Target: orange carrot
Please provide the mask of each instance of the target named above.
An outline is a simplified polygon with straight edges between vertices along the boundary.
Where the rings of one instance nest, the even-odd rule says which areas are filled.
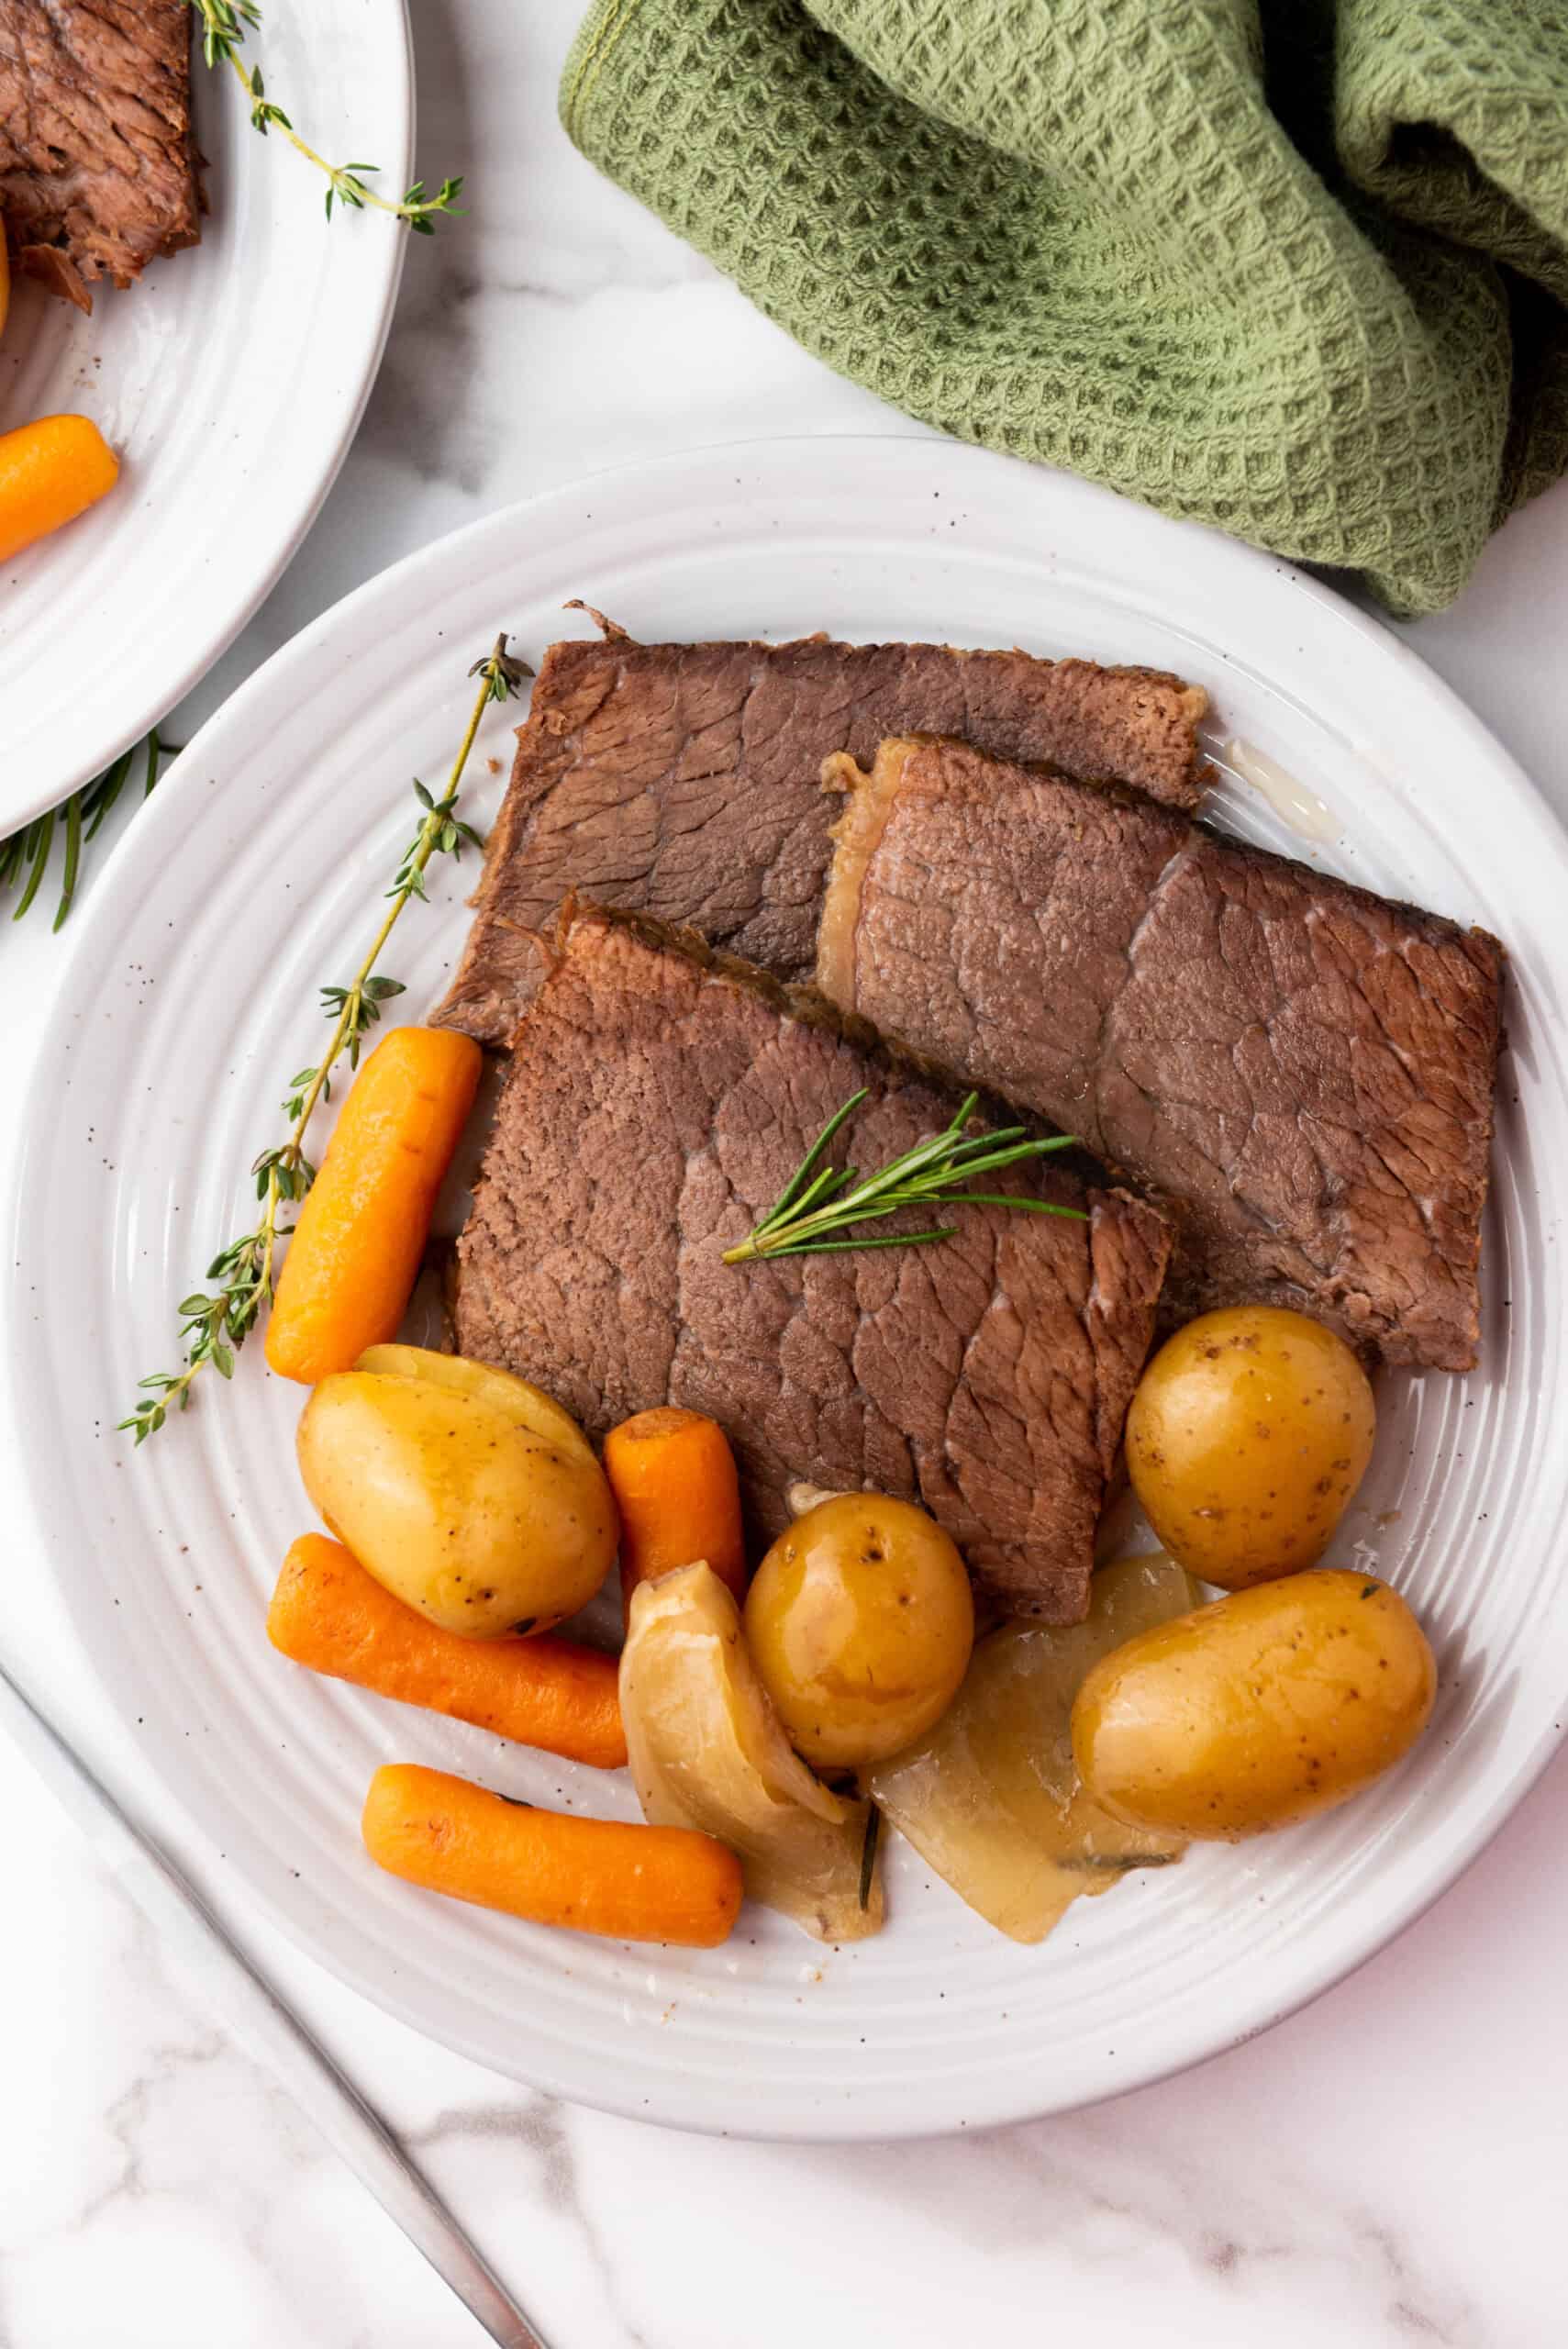
[[[74,414],[46,416],[0,436],[0,561],[6,560],[76,517],[106,495],[118,478],[118,461],[91,420]]]
[[[620,1561],[623,1593],[628,1608],[635,1586],[677,1567],[705,1560],[738,1599],[744,1596],[747,1576],[737,1470],[728,1441],[715,1420],[688,1409],[662,1407],[641,1412],[612,1430],[604,1446],[604,1466],[621,1515]]]
[[[482,1066],[482,1052],[470,1037],[450,1030],[407,1026],[391,1032],[368,1057],[354,1081],[317,1177],[306,1197],[283,1268],[266,1341],[267,1364],[280,1375],[314,1386],[330,1373],[351,1368],[364,1349],[395,1337],[419,1268],[435,1202],[473,1099]]]
[[[617,1660],[596,1650],[549,1636],[477,1641],[460,1636],[419,1616],[384,1588],[345,1547],[323,1535],[308,1534],[294,1542],[285,1558],[266,1620],[270,1639],[284,1654],[310,1669],[491,1731],[500,1736],[606,1769],[623,1767],[628,1758],[618,1704]]]
[[[430,1890],[530,1920],[614,1938],[698,1947],[716,1946],[731,1932],[742,1897],[741,1864],[725,1845],[695,1830],[606,1821],[521,1806],[447,1773],[410,1764],[378,1768],[372,1781],[361,1825],[365,1848],[382,1868]]]

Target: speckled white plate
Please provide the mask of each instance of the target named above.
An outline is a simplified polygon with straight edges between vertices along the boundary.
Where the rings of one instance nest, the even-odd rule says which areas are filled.
[[[336,1972],[424,2031],[531,2085],[621,2111],[694,2127],[822,2139],[949,2131],[1059,2110],[1140,2084],[1260,2031],[1364,1959],[1446,1886],[1521,1797],[1561,1733],[1568,1671],[1561,1168],[1568,1160],[1568,848],[1523,776],[1450,694],[1384,630],[1284,565],[1073,481],[930,440],[825,440],[705,451],[584,484],[471,527],[371,583],[274,658],[206,729],[129,830],[84,919],[21,1131],[27,1138],[7,1208],[16,1273],[5,1364],[42,1535],[107,1702],[142,1744],[199,1847]],[[887,1932],[851,1951],[822,1951],[779,1920],[749,1910],[728,1948],[689,1955],[591,1942],[446,1903],[378,1873],[359,1847],[357,1816],[373,1766],[397,1757],[447,1765],[527,1798],[628,1815],[629,1787],[301,1673],[269,1650],[262,1610],[285,1544],[310,1521],[291,1454],[300,1390],[268,1378],[258,1349],[139,1454],[112,1431],[144,1371],[173,1362],[173,1305],[251,1209],[245,1168],[276,1128],[274,1102],[319,1035],[315,989],[345,974],[411,820],[410,774],[443,773],[468,707],[467,666],[504,627],[528,654],[584,620],[560,607],[579,594],[641,636],[757,633],[940,638],[1167,664],[1211,689],[1220,728],[1277,759],[1332,813],[1325,865],[1496,930],[1514,958],[1494,1197],[1486,1226],[1484,1367],[1472,1378],[1388,1377],[1375,1467],[1342,1536],[1409,1593],[1439,1649],[1442,1685],[1434,1725],[1409,1764],[1364,1799],[1307,1829],[1237,1850],[1211,1848],[1077,1907],[1046,1945],[1021,1950],[988,1931],[895,1842]],[[438,996],[465,930],[458,884],[406,920],[391,959],[415,1018]],[[1250,837],[1300,850],[1255,796],[1228,783],[1217,812]],[[509,749],[509,714],[492,713],[475,768],[490,806]]]
[[[259,138],[232,71],[208,72],[199,53],[193,51],[193,105],[209,206],[199,246],[156,262],[124,293],[100,283],[90,318],[19,276],[0,348],[0,431],[60,409],[90,415],[121,456],[121,478],[99,507],[0,567],[0,835],[61,799],[163,718],[219,655],[266,596],[306,534],[350,443],[378,365],[401,273],[406,230],[373,211],[325,219],[322,178],[275,133]],[[412,173],[413,63],[404,0],[332,0],[332,6],[268,8],[245,47],[306,138],[335,161],[369,160],[383,167],[374,185],[401,193]]]

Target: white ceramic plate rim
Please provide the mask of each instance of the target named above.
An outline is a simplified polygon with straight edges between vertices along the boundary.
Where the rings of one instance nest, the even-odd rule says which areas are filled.
[[[225,740],[241,740],[272,696],[307,675],[319,656],[339,662],[347,646],[373,635],[376,614],[395,609],[426,565],[475,572],[491,550],[573,511],[586,488],[631,496],[640,484],[730,460],[806,466],[847,441],[868,451],[919,447],[960,495],[965,478],[1011,462],[900,434],[727,443],[592,475],[479,520],[400,562],[355,591],[272,658],[202,729],[118,847],[103,877],[102,906],[120,892],[153,888],[167,856],[177,852],[183,796],[221,764]],[[1568,878],[1568,842],[1533,785],[1474,717],[1406,645],[1328,588],[1285,563],[1214,533],[1134,508],[1084,482],[1018,465],[1020,492],[1101,519],[1114,507],[1135,535],[1176,533],[1176,547],[1195,581],[1207,573],[1252,584],[1261,602],[1287,591],[1311,607],[1318,624],[1420,695],[1496,793],[1506,794],[1518,852],[1543,873]],[[1341,1980],[1422,1914],[1477,1855],[1538,1777],[1564,1734],[1561,1719],[1542,1726],[1440,1858],[1305,1971],[1298,1968],[1284,1996],[1261,1986],[1257,1998],[1120,2071],[1095,2094],[1055,2096],[1029,2078],[963,2100],[964,2126],[984,2126],[1040,2116],[1146,2086],[1256,2035]],[[648,2107],[588,2066],[565,2076],[541,2076],[538,2065],[517,2073],[536,2087],[615,2111],[689,2127],[820,2142],[935,2133],[959,2126],[957,2104],[944,2091],[926,2119],[877,2113],[875,2099],[808,2117],[751,2118],[739,2091],[734,2112]],[[14,1164],[7,1226],[15,1245],[49,1101],[49,1070],[66,1045],[98,947],[91,912],[75,940],[20,1125],[27,1138]],[[429,2014],[370,1964],[357,1965],[284,1905],[259,1889],[255,1896],[284,1933],[363,1994],[422,2032],[433,2029]],[[204,1805],[166,1779],[165,1790],[209,1862],[218,1845]],[[467,2031],[459,2003],[438,2032],[457,2051],[493,2067],[495,2049]],[[35,1519],[43,1513],[44,1462],[29,1453],[27,1471]],[[14,1346],[3,1364],[20,1404],[23,1367]]]
[[[228,649],[275,587],[309,532],[352,444],[378,373],[397,299],[408,242],[407,231],[361,237],[351,255],[340,256],[368,281],[373,295],[351,397],[317,406],[305,428],[317,438],[317,454],[301,495],[274,507],[261,501],[267,551],[238,593],[219,594],[188,607],[180,630],[186,657],[146,673],[135,658],[111,664],[115,718],[107,719],[107,696],[87,697],[83,719],[71,718],[65,756],[54,762],[13,729],[0,778],[0,830],[17,830],[93,779],[169,715]],[[402,190],[413,177],[416,95],[408,0],[392,0],[386,30],[396,34],[395,52],[381,60],[392,113],[383,127],[366,127],[365,140],[396,155],[385,176]],[[360,221],[342,215],[334,233],[351,239]],[[274,136],[263,159],[289,167]],[[238,107],[243,100],[224,76],[221,97]],[[101,290],[104,300],[136,299],[136,288],[124,295]],[[57,740],[64,729],[56,711],[47,718]],[[206,71],[194,48],[193,73]],[[262,144],[247,125],[246,137]]]

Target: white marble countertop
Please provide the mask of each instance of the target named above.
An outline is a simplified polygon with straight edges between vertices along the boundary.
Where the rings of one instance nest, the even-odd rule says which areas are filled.
[[[1069,2119],[959,2142],[823,2151],[688,2139],[535,2099],[418,2039],[362,2004],[256,1925],[253,1948],[409,2143],[548,2333],[554,2349],[779,2349],[1038,2344],[1074,2330],[1102,2349],[1191,2343],[1211,2349],[1545,2349],[1568,2338],[1556,2237],[1568,2183],[1568,2032],[1560,1984],[1568,1932],[1568,1753],[1469,1875],[1387,1952],[1304,2014],[1185,2077]],[[383,564],[480,512],[596,466],[676,446],[781,431],[913,429],[800,352],[652,219],[595,177],[556,128],[553,88],[579,0],[418,0],[422,168],[469,174],[470,217],[412,250],[390,349],[359,440],[310,539],[269,603],[177,719],[186,731],[295,629]],[[0,2345],[24,2349],[473,2349],[479,2331],[166,1964],[151,1937],[19,1759],[0,1743],[0,1792],[12,1848],[0,1987],[8,2020],[0,2148]],[[1495,543],[1457,609],[1407,633],[1495,729],[1568,817],[1568,749],[1561,706],[1568,614],[1568,487],[1516,519]],[[35,919],[4,939],[12,1076],[59,971],[60,946]]]

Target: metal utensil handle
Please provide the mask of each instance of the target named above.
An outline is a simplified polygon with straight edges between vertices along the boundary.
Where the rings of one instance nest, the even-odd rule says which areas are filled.
[[[549,2344],[520,2311],[472,2241],[402,2149],[385,2122],[266,1980],[178,1865],[128,1814],[6,1666],[0,1664],[0,1721],[160,1933],[186,1957],[238,2027],[247,2045],[502,2349],[549,2349]]]

